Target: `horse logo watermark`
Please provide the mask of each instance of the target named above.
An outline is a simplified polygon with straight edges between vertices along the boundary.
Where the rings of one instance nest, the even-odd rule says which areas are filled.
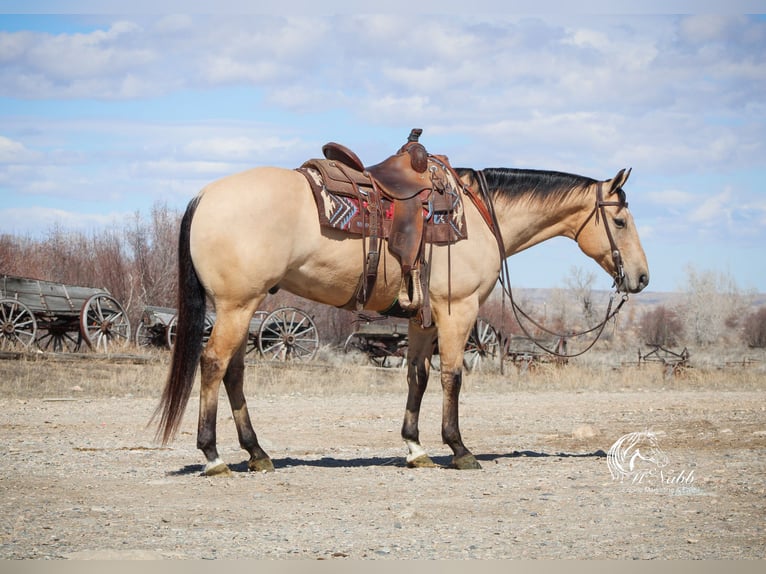
[[[627,434],[623,436],[614,443],[607,453],[607,464],[613,479],[622,481],[628,479],[635,483],[640,482],[644,477],[652,474],[658,469],[665,467],[670,462],[664,451],[660,447],[656,435],[650,431],[642,431]]]
[[[647,491],[657,490],[656,485],[666,489],[670,487],[689,489],[695,478],[694,471],[667,472],[666,468],[670,462],[668,456],[661,448],[656,434],[648,430],[626,434],[618,439],[607,452],[607,464],[613,480],[639,487],[643,487]]]

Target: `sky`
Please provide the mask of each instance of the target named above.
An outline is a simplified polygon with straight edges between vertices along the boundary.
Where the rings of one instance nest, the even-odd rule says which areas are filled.
[[[384,10],[357,2],[284,2],[259,10],[256,3],[173,1],[158,4],[136,0],[128,10],[113,2],[0,1],[0,233],[43,238],[55,228],[87,232],[125,223],[137,213],[147,216],[158,203],[181,211],[205,183],[261,164],[293,168],[320,154],[323,143],[335,140],[353,149],[368,166],[388,156],[401,145],[413,126],[424,130],[421,140],[430,152],[447,155],[454,166],[552,169],[608,180],[623,168],[633,168],[625,190],[649,262],[652,291],[683,291],[689,270],[727,275],[741,290],[766,291],[766,33],[765,2],[642,2],[639,13],[616,13],[620,3],[577,2],[588,13],[570,13],[567,3],[455,2],[389,2]],[[571,241],[559,237],[509,258],[513,287],[563,287],[574,266],[596,275],[595,287],[609,289],[612,280]]]

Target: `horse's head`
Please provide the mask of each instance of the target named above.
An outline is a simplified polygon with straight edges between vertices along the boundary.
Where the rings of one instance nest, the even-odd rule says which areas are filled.
[[[637,293],[645,288],[649,281],[649,271],[647,262],[632,215],[629,211],[623,186],[630,175],[630,170],[623,169],[612,179],[592,184],[592,190],[595,197],[595,205],[588,210],[574,237],[583,252],[592,258],[615,279],[615,285],[620,292]]]

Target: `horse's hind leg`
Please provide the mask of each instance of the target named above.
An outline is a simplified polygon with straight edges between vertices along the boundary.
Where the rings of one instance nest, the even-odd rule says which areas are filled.
[[[274,471],[273,463],[265,451],[260,447],[251,422],[243,390],[244,368],[244,362],[247,343],[246,338],[232,358],[224,377],[224,383],[229,400],[238,435],[240,446],[250,454],[250,459],[247,466],[251,471],[268,472]]]
[[[231,375],[227,375],[231,359],[244,346],[252,311],[248,309],[226,310],[221,306],[217,310],[216,322],[209,340],[201,356],[200,366],[201,374],[197,446],[203,453],[206,458],[205,474],[210,476],[230,473],[229,469],[219,456],[216,444],[216,422],[219,390],[221,381],[225,375],[232,380],[238,375],[241,380],[244,364],[242,360],[242,369],[235,367]],[[248,414],[243,403],[244,415]]]
[[[407,355],[408,367],[407,377],[408,387],[408,395],[406,409],[401,434],[404,441],[408,448],[407,463],[409,467],[431,467],[436,466],[421,445],[419,439],[419,415],[423,396],[427,387],[431,360],[436,340],[436,328],[423,329],[415,324],[410,323],[408,335],[408,351]]]

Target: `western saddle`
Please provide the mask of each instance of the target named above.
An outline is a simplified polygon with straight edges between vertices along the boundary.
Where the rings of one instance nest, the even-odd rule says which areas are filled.
[[[329,142],[322,149],[325,158],[306,161],[298,170],[304,174],[311,185],[318,206],[321,225],[361,235],[367,240],[364,249],[365,268],[354,295],[345,308],[362,308],[369,299],[377,278],[381,239],[388,239],[388,249],[401,265],[402,281],[398,298],[393,307],[398,306],[404,314],[411,316],[420,311],[423,324],[430,325],[430,308],[428,302],[428,286],[429,272],[424,247],[426,243],[451,244],[466,237],[459,178],[445,157],[430,155],[419,141],[422,130],[413,128],[406,143],[396,153],[380,163],[366,168],[355,153],[341,144]]]

